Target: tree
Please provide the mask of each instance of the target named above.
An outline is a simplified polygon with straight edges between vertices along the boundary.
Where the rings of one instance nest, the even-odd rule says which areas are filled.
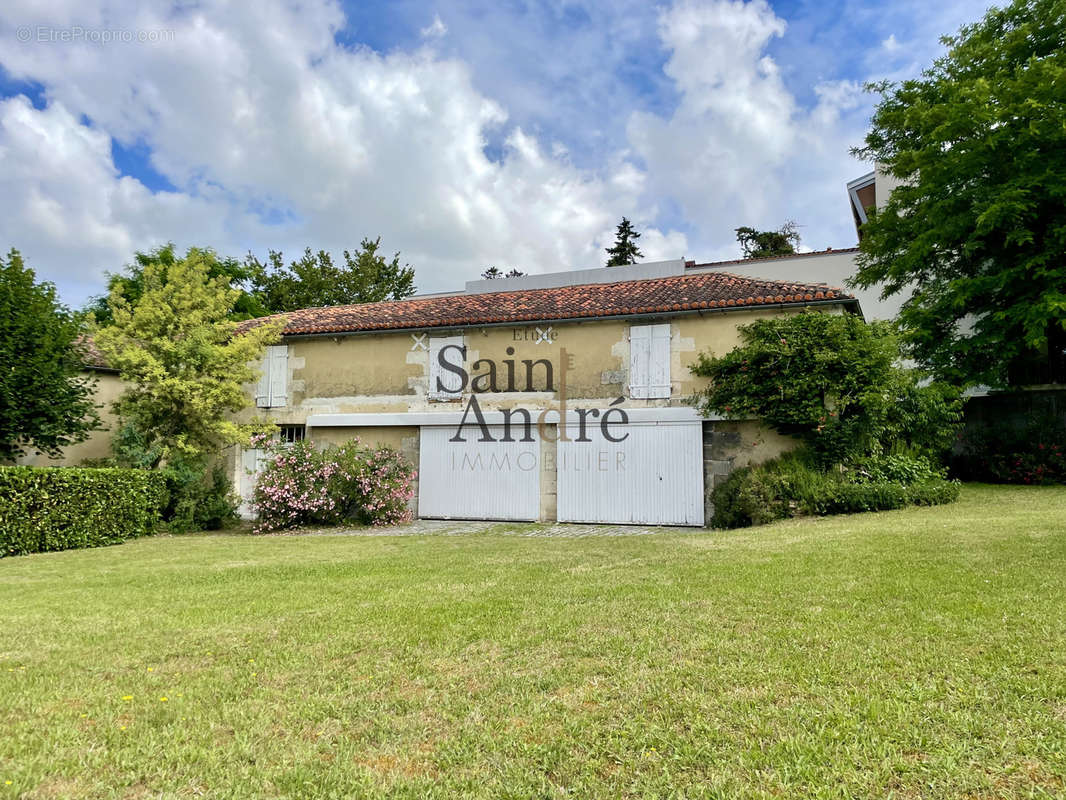
[[[495,266],[490,266],[483,272],[481,277],[484,279],[491,280],[504,277],[508,278],[525,276],[525,273],[514,268],[505,273]]]
[[[37,283],[34,271],[25,265],[19,251],[12,249],[5,260],[0,256],[0,368],[0,462],[9,462],[28,452],[38,451],[56,457],[64,447],[85,440],[99,422],[93,397],[95,382],[83,372],[85,354],[84,329],[79,319],[57,301],[55,286],[47,282]]]
[[[742,227],[735,229],[736,237],[742,248],[745,259],[752,259],[794,254],[800,243],[800,237],[797,224],[793,221],[787,221],[780,229],[768,231],[758,231],[750,227]]]
[[[301,258],[285,265],[282,252],[270,251],[267,263],[260,262],[250,253],[245,263],[252,274],[251,284],[258,299],[269,312],[276,313],[312,307],[365,303],[403,299],[414,294],[414,270],[408,264],[401,265],[397,252],[390,261],[378,252],[381,238],[364,239],[355,253],[344,250],[344,266],[335,265],[331,254],[321,250],[314,254],[308,247]]]
[[[109,300],[112,293],[117,290],[132,304],[136,304],[144,290],[144,270],[147,265],[156,264],[163,267],[161,274],[166,275],[166,268],[176,260],[174,243],[168,244],[147,252],[136,252],[133,263],[126,266],[121,273],[107,273],[107,294],[92,299],[86,310],[93,316],[97,324],[103,328],[113,322]],[[212,278],[222,277],[227,280],[231,288],[240,289],[229,316],[237,321],[266,315],[270,313],[259,301],[257,297],[245,290],[252,276],[252,271],[236,259],[219,257],[211,253],[211,259],[208,263],[208,275]],[[210,251],[203,251],[206,257]]]
[[[140,296],[132,301],[116,286],[108,300],[113,323],[95,333],[96,346],[129,386],[114,405],[123,425],[134,430],[140,451],[151,453],[150,467],[173,461],[191,463],[215,452],[221,446],[244,441],[255,426],[238,424],[231,416],[251,405],[244,385],[259,378],[252,364],[261,358],[264,346],[278,338],[284,320],[268,321],[235,336],[237,323],[229,317],[240,291],[231,287],[228,278],[210,274],[218,259],[211,250],[190,248],[183,258],[151,261],[143,265]]]
[[[640,238],[641,234],[634,229],[631,222],[624,216],[616,229],[616,237],[615,244],[605,250],[609,256],[606,267],[621,266],[636,263],[637,259],[644,256],[636,245],[635,240]]]
[[[1059,0],[1017,0],[1005,9],[992,9],[980,21],[943,40],[949,50],[917,79],[867,87],[881,96],[864,146],[853,152],[876,163],[901,182],[881,210],[871,209],[863,233],[856,286],[883,285],[883,298],[913,287],[914,295],[904,303],[899,321],[912,356],[943,378],[965,384],[1002,385],[1066,380],[1066,151],[1063,111],[1066,100],[1066,9]]]
[[[938,459],[952,443],[959,418],[959,390],[942,384],[923,385],[920,371],[899,367],[900,346],[889,322],[864,323],[858,316],[809,312],[760,321],[740,327],[741,345],[718,359],[702,353],[691,371],[710,380],[710,386],[696,396],[705,415],[713,411],[734,418],[759,418],[782,434],[802,438],[825,466],[899,450]]]

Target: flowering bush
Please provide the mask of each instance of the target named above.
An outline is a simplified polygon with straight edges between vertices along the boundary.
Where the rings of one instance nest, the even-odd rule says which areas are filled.
[[[356,440],[326,453],[339,468],[335,481],[336,487],[335,494],[346,518],[374,525],[395,524],[410,521],[411,515],[407,505],[413,494],[413,479],[417,476],[408,462],[399,452],[387,447],[373,449],[364,447]]]
[[[258,530],[273,530],[315,523],[334,522],[336,503],[330,492],[330,478],[336,470],[336,465],[327,462],[308,440],[297,442],[288,448],[276,443],[268,443],[257,437],[252,442],[253,446],[267,449],[270,453],[266,465],[257,478],[252,504],[259,520]]]
[[[394,524],[409,521],[411,517],[407,504],[413,494],[412,484],[415,474],[407,460],[396,451],[386,447],[374,449],[361,446],[357,439],[340,447],[319,451],[307,440],[284,446],[262,435],[253,438],[252,446],[267,449],[270,455],[256,482],[252,504],[259,521],[256,531],[276,530],[311,524],[335,524],[348,520],[375,525]]]

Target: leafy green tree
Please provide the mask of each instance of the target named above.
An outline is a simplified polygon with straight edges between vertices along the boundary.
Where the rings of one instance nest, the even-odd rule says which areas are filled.
[[[609,257],[606,267],[621,266],[636,263],[638,258],[642,258],[643,254],[637,246],[635,240],[640,238],[641,234],[634,229],[631,222],[624,216],[616,229],[616,239],[614,245],[606,250]]]
[[[742,227],[735,229],[737,240],[741,246],[746,259],[762,258],[793,254],[800,243],[800,237],[797,224],[793,221],[788,221],[780,229],[773,231],[758,231],[750,227]]]
[[[135,441],[139,450],[152,455],[143,466],[157,467],[164,462],[191,462],[217,451],[220,446],[244,441],[257,426],[237,422],[232,416],[252,404],[244,386],[259,378],[253,365],[262,355],[264,346],[278,338],[284,320],[270,321],[235,335],[237,324],[230,316],[239,293],[225,276],[210,276],[218,257],[210,250],[191,248],[184,257],[144,264],[139,295],[132,301],[116,286],[108,300],[113,323],[95,332],[95,343],[110,365],[117,369],[128,387],[116,402],[115,409],[127,431],[125,441]]]
[[[0,256],[0,368],[0,462],[9,462],[29,452],[37,451],[57,457],[64,447],[86,439],[100,421],[93,402],[94,381],[84,374],[84,330],[80,320],[57,301],[55,287],[47,282],[37,283],[34,271],[25,265],[19,251],[12,249],[5,260]]]
[[[877,162],[900,182],[883,209],[872,211],[863,231],[856,284],[865,288],[883,283],[883,297],[914,288],[899,317],[905,341],[914,357],[945,379],[966,384],[1003,385],[1066,380],[1066,152],[1066,6],[1059,0],[1016,0],[1006,8],[989,10],[982,20],[943,40],[949,50],[917,79],[868,87],[882,96],[859,157]]]
[[[944,384],[921,384],[922,373],[898,366],[900,346],[890,322],[864,323],[858,316],[808,312],[741,325],[741,345],[719,359],[702,353],[691,371],[710,380],[710,386],[695,397],[704,414],[715,412],[735,418],[759,418],[779,432],[805,441],[824,465],[848,462],[861,457],[903,452],[937,458],[952,444],[960,415],[959,390]]]
[[[150,251],[136,253],[132,264],[127,265],[121,273],[107,273],[107,294],[92,299],[86,310],[92,315],[99,326],[108,326],[113,320],[109,300],[112,293],[117,290],[132,304],[136,304],[144,290],[144,270],[150,263],[163,267],[161,274],[166,274],[166,268],[174,263],[177,258],[173,242]],[[234,258],[221,258],[209,251],[202,251],[205,257],[209,256],[208,273],[211,278],[226,278],[231,288],[240,289],[229,315],[234,319],[243,320],[266,315],[270,313],[259,301],[257,297],[244,289],[252,277],[252,270]]]
[[[414,294],[414,269],[400,263],[398,252],[390,260],[380,253],[380,238],[374,240],[364,239],[356,252],[344,251],[344,266],[336,265],[329,253],[321,250],[314,254],[308,247],[301,258],[286,265],[281,252],[271,251],[265,264],[249,253],[245,263],[252,275],[251,285],[257,298],[270,313],[277,313],[311,307],[364,303],[403,299]]]

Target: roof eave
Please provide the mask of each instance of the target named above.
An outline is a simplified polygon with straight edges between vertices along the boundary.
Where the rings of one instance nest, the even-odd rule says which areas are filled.
[[[588,316],[577,316],[554,318],[542,318],[496,322],[470,322],[458,324],[390,327],[385,328],[327,330],[289,333],[281,332],[284,339],[316,338],[397,333],[410,333],[479,328],[515,327],[534,325],[552,325],[568,323],[593,322],[615,320],[645,319],[751,311],[833,305],[842,305],[851,312],[863,316],[858,300],[853,297],[835,297],[812,300],[704,308]]]

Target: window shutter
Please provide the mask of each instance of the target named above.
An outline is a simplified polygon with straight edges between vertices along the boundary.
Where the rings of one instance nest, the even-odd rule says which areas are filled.
[[[669,398],[671,393],[670,358],[671,329],[669,323],[650,325],[649,374],[648,392],[647,397],[652,398]]]
[[[651,340],[649,326],[630,326],[630,395],[634,398],[648,398],[649,370]]]
[[[669,323],[662,324],[630,326],[630,396],[634,398],[669,398],[671,392],[670,369],[670,350],[671,332]]]
[[[269,364],[268,374],[269,378],[269,407],[283,407],[288,405],[288,362],[288,345],[269,346],[267,353]]]
[[[266,408],[270,406],[269,377],[271,360],[268,347],[260,364],[260,376],[257,385],[255,403],[257,407]]]
[[[249,502],[253,499],[255,486],[260,472],[264,469],[267,456],[266,451],[259,449],[248,448],[242,449],[241,456],[240,495],[245,502]]]
[[[453,372],[440,367],[439,358],[440,351],[445,347],[451,345],[462,347],[464,343],[464,336],[454,336],[452,337],[430,337],[429,352],[429,396],[436,398],[453,398],[461,396],[461,377]],[[458,363],[459,357],[455,350],[450,350],[445,357],[451,363]],[[438,388],[438,378],[443,386],[443,390]]]

